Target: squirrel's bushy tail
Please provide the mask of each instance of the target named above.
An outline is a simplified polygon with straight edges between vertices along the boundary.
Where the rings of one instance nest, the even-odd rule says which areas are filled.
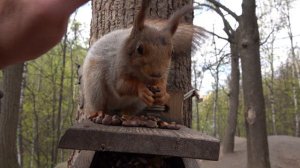
[[[205,29],[201,27],[186,23],[180,23],[178,26],[176,31],[172,38],[172,39],[175,55],[181,55],[185,53],[190,51],[195,52],[200,45],[204,40],[206,37],[205,33]],[[166,27],[166,25],[170,22],[167,20],[148,20],[144,23],[149,26],[156,27],[157,29],[161,29]]]
[[[144,23],[151,27],[154,27],[165,32],[170,32],[172,36],[172,39],[175,55],[180,55],[185,54],[185,53],[190,51],[195,52],[197,48],[201,43],[206,36],[205,34],[205,30],[201,27],[186,23],[180,23],[181,18],[186,14],[194,10],[194,8],[192,4],[187,4],[180,9],[175,12],[168,20],[149,20]]]

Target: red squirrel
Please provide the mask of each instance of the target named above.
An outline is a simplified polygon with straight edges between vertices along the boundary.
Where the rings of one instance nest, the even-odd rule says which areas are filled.
[[[149,5],[149,0],[143,0],[141,9],[137,14],[132,28],[116,30],[103,36],[92,45],[84,61],[82,78],[84,101],[84,110],[87,115],[91,115],[96,112],[103,112],[107,114],[112,114],[117,111],[123,114],[135,115],[146,107],[155,104],[166,104],[170,97],[166,90],[167,82],[173,51],[178,53],[188,51],[193,37],[200,37],[204,34],[201,28],[192,25],[184,24],[179,24],[181,17],[185,14],[193,10],[192,4],[187,5],[177,11],[166,21],[145,21],[145,13]],[[158,90],[160,92],[152,92],[150,88]]]

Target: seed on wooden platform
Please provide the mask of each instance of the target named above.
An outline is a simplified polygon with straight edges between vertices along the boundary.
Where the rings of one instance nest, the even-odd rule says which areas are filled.
[[[103,121],[102,119],[102,124],[105,125],[111,125],[112,123],[112,116],[108,115],[105,115]]]
[[[169,123],[164,121],[160,121],[158,122],[159,128],[168,129],[179,130],[180,129],[179,125],[176,124],[176,122],[173,122]]]
[[[119,116],[115,115],[112,117],[112,125],[117,126],[121,125],[122,123],[122,122]]]
[[[145,120],[145,126],[149,128],[157,128],[158,126],[156,121],[151,120],[147,120],[146,122]]]
[[[88,118],[92,120],[93,119],[97,117],[98,115],[98,113],[96,112],[92,113],[91,113]]]
[[[139,120],[138,122],[139,126],[143,127],[146,126],[146,120]]]
[[[167,124],[167,128],[170,129],[179,130],[180,128],[175,122],[171,122],[168,126]]]
[[[169,124],[167,122],[163,121],[159,121],[158,123],[160,129],[161,128],[167,129]]]
[[[133,116],[127,115],[122,115],[121,118],[122,121],[126,120],[130,120],[134,117]]]
[[[142,120],[148,120],[148,117],[143,115],[141,115],[140,118]]]
[[[95,119],[95,121],[94,122],[98,124],[102,124],[103,118],[103,117],[98,115]]]

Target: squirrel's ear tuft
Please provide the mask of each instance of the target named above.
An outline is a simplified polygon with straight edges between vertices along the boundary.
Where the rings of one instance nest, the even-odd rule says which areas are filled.
[[[180,9],[175,12],[169,19],[166,26],[163,30],[164,32],[168,33],[172,36],[174,35],[176,31],[181,18],[183,16],[187,13],[193,11],[194,9],[193,5],[192,4],[188,4],[184,6]]]
[[[135,17],[135,19],[133,27],[131,34],[131,35],[135,36],[134,35],[137,33],[141,31],[144,27],[144,23],[146,12],[147,8],[148,9],[150,2],[150,0],[142,0],[141,8],[140,10]]]

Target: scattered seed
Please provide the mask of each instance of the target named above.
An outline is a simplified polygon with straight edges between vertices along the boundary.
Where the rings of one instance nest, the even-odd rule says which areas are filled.
[[[145,122],[145,126],[149,128],[157,128],[158,126],[156,121],[148,120]]]
[[[122,122],[119,116],[115,115],[112,117],[112,125],[117,126],[121,125],[122,123]]]
[[[97,116],[95,119],[95,123],[100,124],[102,124],[103,118],[102,116]]]
[[[98,113],[94,113],[89,117],[91,121],[92,121],[98,124],[120,126],[120,125],[130,127],[143,127],[152,128],[171,129],[176,130],[180,129],[180,126],[175,123],[177,122],[169,122],[163,121],[158,117],[153,115],[145,116],[144,115],[140,116],[136,116],[122,115],[121,117],[117,115],[112,115],[114,116],[109,115],[105,115],[101,112],[96,112]]]
[[[98,114],[99,113],[95,112],[89,115],[91,116],[87,117],[92,120],[94,118],[98,116]]]
[[[112,116],[108,115],[105,115],[103,121],[102,119],[102,124],[105,125],[111,125],[112,123]]]
[[[169,124],[168,123],[164,121],[160,121],[159,123],[158,121],[159,128],[162,128],[167,129]]]

